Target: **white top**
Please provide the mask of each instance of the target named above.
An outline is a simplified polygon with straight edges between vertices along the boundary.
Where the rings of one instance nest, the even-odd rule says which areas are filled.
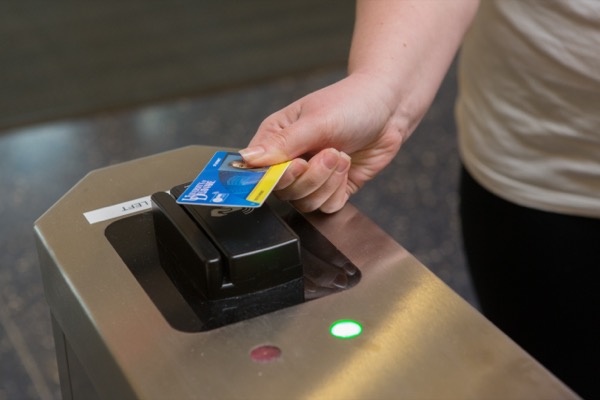
[[[464,42],[459,65],[459,96],[456,109],[461,157],[467,169],[480,184],[497,195],[518,204],[542,210],[600,218],[600,0],[482,0],[478,14]]]

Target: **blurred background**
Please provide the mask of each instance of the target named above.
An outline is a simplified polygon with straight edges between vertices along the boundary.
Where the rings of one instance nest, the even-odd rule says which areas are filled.
[[[176,1],[70,2],[50,3],[34,0],[0,3],[0,399],[60,399],[60,393],[49,314],[45,301],[33,236],[33,222],[90,170],[192,144],[244,148],[264,117],[304,95],[344,77],[354,18],[354,2],[346,0],[234,1]],[[453,108],[456,86],[452,67],[428,115],[391,165],[350,201],[372,219],[461,296],[477,306],[465,267],[458,230],[456,189],[459,167],[454,131]]]

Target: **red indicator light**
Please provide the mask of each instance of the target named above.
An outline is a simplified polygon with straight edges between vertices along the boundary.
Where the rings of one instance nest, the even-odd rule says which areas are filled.
[[[281,349],[279,347],[272,345],[262,345],[254,348],[250,353],[250,357],[253,361],[263,363],[271,362],[280,358],[282,353]]]

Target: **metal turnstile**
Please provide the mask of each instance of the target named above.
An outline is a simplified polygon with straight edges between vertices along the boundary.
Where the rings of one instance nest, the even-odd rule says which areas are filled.
[[[62,391],[64,399],[402,399],[491,399],[569,399],[577,396],[424,267],[416,259],[350,204],[334,215],[300,214],[285,204],[269,199],[270,219],[281,230],[287,250],[270,251],[278,245],[265,244],[266,256],[254,257],[255,250],[244,252],[252,256],[238,264],[219,241],[230,241],[230,235],[207,235],[217,252],[214,257],[197,250],[188,230],[190,212],[173,208],[165,193],[192,179],[215,151],[214,147],[192,146],[93,171],[80,181],[34,224],[45,290],[52,317]],[[233,222],[235,235],[244,245],[256,232]],[[339,321],[347,322],[351,331],[339,333],[331,328]],[[234,219],[251,214],[241,210],[220,210]]]

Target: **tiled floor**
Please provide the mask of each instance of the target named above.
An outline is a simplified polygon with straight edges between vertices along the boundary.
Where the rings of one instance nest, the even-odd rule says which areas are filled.
[[[341,70],[333,70],[251,86],[220,93],[132,110],[25,127],[0,133],[0,351],[0,399],[58,399],[60,395],[49,316],[44,298],[32,231],[33,222],[79,179],[90,170],[190,144],[240,147],[247,143],[262,118],[306,93],[334,81],[344,75]],[[465,269],[459,241],[456,213],[456,183],[459,165],[455,143],[452,110],[454,79],[450,74],[431,110],[420,127],[388,169],[352,199],[353,203],[376,222],[463,297],[474,304],[473,293]]]

